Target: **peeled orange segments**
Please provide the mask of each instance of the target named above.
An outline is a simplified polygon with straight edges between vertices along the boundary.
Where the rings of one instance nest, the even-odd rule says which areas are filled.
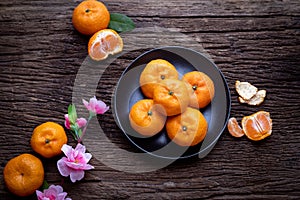
[[[154,104],[153,100],[149,99],[144,99],[139,101],[133,105],[130,111],[129,116],[130,123],[133,129],[137,131],[139,133],[145,136],[152,136],[156,134],[162,130],[164,126],[166,120],[166,116],[157,111],[157,105]]]
[[[88,45],[88,53],[91,58],[98,61],[106,59],[109,55],[113,55],[118,53],[122,51],[123,49],[123,41],[119,34],[113,30],[111,29],[103,29],[103,30],[96,32],[90,39]]]
[[[237,137],[241,137],[245,135],[250,139],[254,141],[258,141],[263,139],[271,135],[272,131],[272,120],[269,113],[265,111],[260,111],[248,116],[243,117],[242,122],[242,129],[238,124],[237,119],[233,117],[229,119],[227,126],[229,132],[232,136]]]
[[[227,127],[230,134],[235,137],[242,137],[244,135],[244,131],[242,129],[239,125],[235,117],[231,117],[228,121]]]
[[[261,140],[271,135],[272,131],[272,120],[269,113],[264,111],[259,111],[259,112],[252,114],[253,115],[243,117],[242,122],[243,131],[248,138],[255,141]]]

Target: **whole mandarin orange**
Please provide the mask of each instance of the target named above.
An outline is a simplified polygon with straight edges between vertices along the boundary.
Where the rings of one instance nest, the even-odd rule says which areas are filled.
[[[214,96],[215,92],[214,85],[213,81],[205,73],[197,71],[187,72],[183,77],[182,80],[190,84],[190,86],[193,90],[195,95],[190,96],[190,101],[189,105],[196,108],[203,108],[207,106],[212,100]]]
[[[98,31],[99,31],[108,27],[110,20],[110,14],[108,10],[104,4],[98,1],[94,0],[86,0],[82,2],[74,9],[72,19],[73,26],[74,26],[76,30],[85,35],[92,35]]]
[[[166,127],[167,133],[170,139],[177,144],[181,146],[193,146],[199,144],[205,137],[208,129],[208,125],[206,119],[198,109],[193,109],[195,108],[188,107],[184,113],[175,116],[169,117],[168,118],[166,123]]]
[[[9,160],[5,167],[3,172],[4,178],[5,183],[9,191],[18,196],[24,197],[32,194],[43,184],[44,178],[44,170],[42,162],[36,157],[30,154],[22,154]]]
[[[162,130],[164,126],[166,120],[166,116],[157,111],[157,105],[155,105],[153,100],[151,99],[144,99],[139,101],[133,105],[130,111],[129,116],[130,123],[133,129],[137,131],[139,133],[145,136],[152,136],[156,134]]]
[[[31,139],[31,146],[33,150],[41,155],[46,158],[50,158],[58,155],[62,153],[61,149],[63,145],[67,143],[67,137],[63,127],[60,125],[56,123],[52,122],[46,122],[36,127],[33,132]]]
[[[171,116],[179,114],[183,112],[187,109],[189,102],[189,98],[188,91],[184,82],[179,80],[173,79],[166,79],[157,84],[157,85],[154,90],[153,97],[154,103],[157,104],[161,105],[161,109],[159,109],[159,111],[167,114],[167,116]]]
[[[142,91],[145,96],[149,98],[153,98],[153,92],[158,83],[165,79],[178,79],[178,72],[177,72],[175,67],[169,62],[165,60],[161,59],[157,59],[149,62],[146,66],[142,72],[140,76],[140,86]]]

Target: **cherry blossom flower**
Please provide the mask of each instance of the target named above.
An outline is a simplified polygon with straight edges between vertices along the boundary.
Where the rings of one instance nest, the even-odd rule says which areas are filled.
[[[75,149],[74,149],[70,146],[66,144],[63,145],[61,149],[64,153],[66,157],[64,157],[59,160],[58,159],[57,166],[59,171],[61,175],[66,177],[70,175],[70,178],[73,183],[77,181],[77,180],[81,180],[84,176],[84,170],[94,169],[93,165],[87,164],[92,157],[93,156],[89,153],[85,153],[86,149],[84,145],[78,143]]]
[[[57,185],[52,185],[47,189],[46,189],[42,192],[38,190],[36,190],[36,193],[38,200],[71,200],[71,198],[66,198],[67,194],[66,192],[63,192],[63,188],[61,186]]]
[[[94,115],[99,114],[104,114],[109,108],[110,107],[106,105],[103,101],[99,100],[97,100],[95,96],[92,99],[91,97],[88,103],[87,101],[83,99],[83,103],[85,106],[90,112],[90,114]]]
[[[83,127],[87,124],[87,120],[84,118],[78,118],[77,120],[76,118],[76,123],[78,127],[78,128],[82,128]],[[68,114],[65,114],[65,126],[67,129],[71,129],[71,125]]]

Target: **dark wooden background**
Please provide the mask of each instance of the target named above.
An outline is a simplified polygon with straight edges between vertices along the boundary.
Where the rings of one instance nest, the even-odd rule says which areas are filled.
[[[153,47],[169,45],[185,46],[208,54],[223,72],[231,91],[232,103],[231,116],[235,116],[238,120],[261,109],[270,112],[273,122],[273,134],[262,142],[252,142],[245,137],[238,139],[232,138],[226,129],[215,147],[205,159],[191,159],[173,163],[165,168],[152,172],[137,174],[126,173],[109,168],[94,157],[91,162],[95,169],[87,172],[83,180],[73,184],[66,178],[63,186],[69,197],[76,199],[191,199],[199,198],[208,199],[300,199],[300,99],[300,5],[298,0],[188,0],[144,0],[110,0],[105,2],[110,12],[118,12],[130,16],[136,24],[138,31],[148,27],[158,27],[177,31],[181,34],[165,33],[155,34],[155,30],[146,33],[122,34],[124,41],[124,54],[120,55],[108,68],[92,68],[96,73],[103,73],[96,90],[96,96],[111,106],[112,93],[122,72],[133,59],[145,51],[150,40],[160,35],[161,40],[155,40]],[[34,153],[29,144],[33,128],[46,121],[53,121],[63,124],[68,104],[72,102],[72,93],[77,74],[87,55],[87,46],[88,38],[75,31],[71,22],[72,10],[81,1],[61,0],[29,0],[25,1],[9,0],[1,0],[0,5],[0,161],[0,199],[17,199],[6,188],[3,181],[3,169],[8,160],[22,153]],[[234,87],[235,80],[249,81],[261,89],[267,89],[267,96],[264,103],[257,108],[239,104]],[[135,151],[115,123],[111,110],[104,115],[98,117],[101,126],[113,143],[120,147],[129,151]],[[57,157],[49,160],[43,159],[47,181],[51,184],[61,184],[61,178],[56,168]],[[83,88],[83,93],[91,89],[87,83]],[[69,144],[76,144],[69,134]],[[23,199],[35,199],[35,195]],[[188,41],[180,34],[189,37]]]

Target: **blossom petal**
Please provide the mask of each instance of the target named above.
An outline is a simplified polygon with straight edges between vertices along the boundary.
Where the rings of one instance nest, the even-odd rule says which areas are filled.
[[[38,200],[42,200],[44,196],[44,195],[41,191],[37,190],[36,189],[36,193]]]
[[[97,114],[104,114],[109,108],[103,101],[99,100],[98,100],[96,105],[95,106],[95,110]]]
[[[84,176],[84,171],[82,170],[73,170],[70,174],[70,178],[73,183],[77,181],[77,180],[81,180]]]
[[[70,168],[70,169],[81,170],[84,168],[85,164],[85,163],[80,162],[82,163],[70,162],[65,162],[66,166]]]
[[[43,193],[37,190],[36,189],[36,193],[38,200],[48,200],[52,199],[59,200],[71,200],[70,198],[66,198],[67,194],[66,192],[63,192],[63,188],[59,185],[51,185],[48,189],[44,189]]]
[[[90,164],[86,164],[84,168],[84,170],[88,170],[93,169],[95,168],[91,165]]]
[[[67,195],[67,193],[66,192],[62,192],[58,194],[56,198],[56,200],[65,200],[65,198]]]
[[[75,149],[75,151],[77,151],[81,153],[85,153],[86,149],[85,146],[79,143],[78,143]]]
[[[86,100],[82,99],[82,101],[85,107],[89,110],[89,104]]]
[[[68,166],[66,164],[65,157],[63,157],[63,158],[57,161],[57,167],[61,175],[66,177],[70,175],[70,170]]]
[[[95,112],[95,107],[97,104],[97,100],[95,96],[94,97],[90,99],[89,104],[89,105],[92,110],[91,111]]]
[[[62,186],[58,185],[52,185],[48,188],[51,189],[49,188],[53,189],[52,188],[58,193],[62,193],[63,191],[63,190]]]
[[[84,154],[86,163],[89,162],[92,157],[92,154],[88,153],[86,153]]]
[[[61,149],[65,155],[69,158],[71,156],[72,152],[72,147],[70,145],[64,144]]]
[[[45,197],[56,197],[58,192],[57,193],[56,188],[50,187],[48,189],[44,190],[44,193]]]
[[[88,121],[84,118],[78,118],[76,121],[77,124],[79,128],[81,128],[85,126],[87,122]]]
[[[69,119],[68,114],[66,114],[64,115],[65,119],[65,127],[68,129],[70,129],[70,123]]]

